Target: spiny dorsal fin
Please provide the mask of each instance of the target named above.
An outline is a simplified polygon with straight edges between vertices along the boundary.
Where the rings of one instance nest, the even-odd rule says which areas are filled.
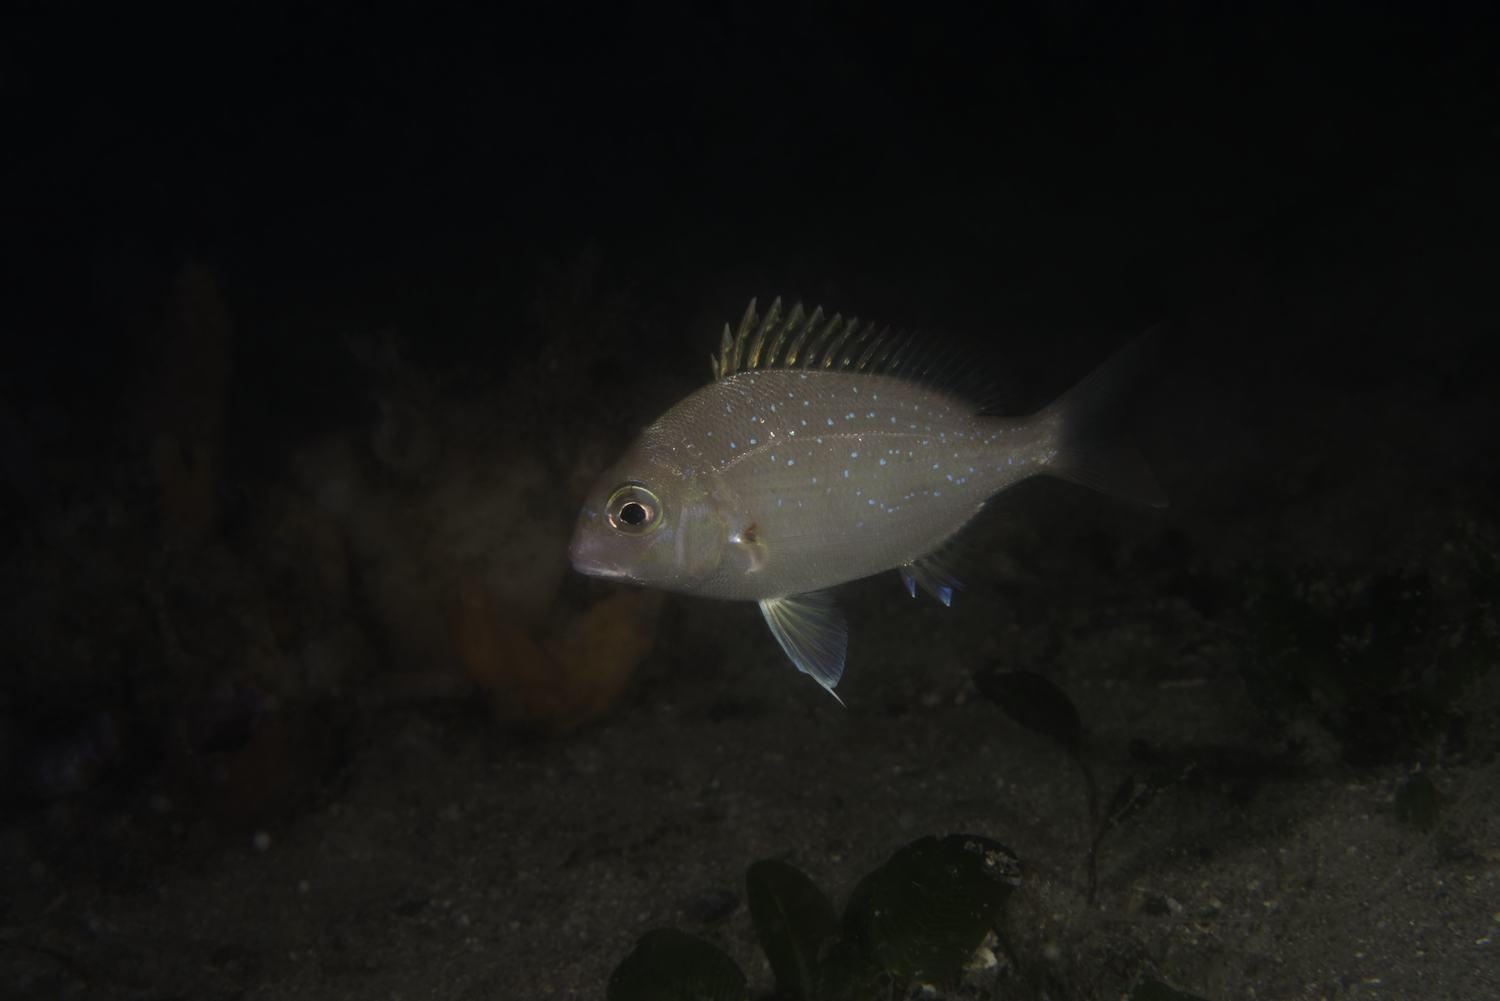
[[[751,301],[734,333],[726,324],[718,354],[711,359],[716,380],[754,369],[805,368],[860,372],[889,373],[894,370],[885,364],[901,357],[900,348],[913,339],[907,333],[866,323],[862,326],[857,318],[835,314],[826,320],[821,306],[808,314],[800,302],[784,313],[780,297],[776,298],[763,318],[756,311],[756,300]]]
[[[740,372],[773,369],[802,369],[892,375],[920,383],[984,406],[994,399],[994,385],[956,348],[905,330],[895,330],[838,313],[826,318],[821,306],[808,314],[799,302],[786,312],[778,296],[763,317],[757,311],[756,300],[752,299],[733,333],[726,323],[718,353],[710,358],[715,380],[725,379]]]

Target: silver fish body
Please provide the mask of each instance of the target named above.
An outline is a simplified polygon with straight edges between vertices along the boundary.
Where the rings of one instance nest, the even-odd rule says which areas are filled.
[[[947,604],[956,585],[935,557],[992,496],[1030,476],[1050,473],[1157,504],[1160,496],[1147,470],[1129,452],[1092,448],[1085,434],[1117,382],[1108,366],[1048,408],[1023,418],[987,416],[958,395],[911,375],[920,364],[872,363],[883,338],[868,331],[858,355],[816,313],[781,315],[778,303],[761,319],[751,304],[737,336],[726,338],[715,381],[685,398],[645,430],[622,459],[603,475],[584,505],[569,553],[578,571],[706,597],[756,601],[793,663],[832,691],[842,674],[848,632],[826,591],[835,585],[898,568],[911,594],[919,585]]]
[[[722,559],[706,574],[659,582],[673,590],[726,599],[759,600],[819,590],[908,564],[936,551],[968,521],[992,494],[1044,468],[1054,454],[1046,426],[978,415],[956,399],[894,377],[823,371],[770,370],[738,373],[691,395],[643,432],[638,449],[675,459],[676,472],[711,506],[726,531]]]

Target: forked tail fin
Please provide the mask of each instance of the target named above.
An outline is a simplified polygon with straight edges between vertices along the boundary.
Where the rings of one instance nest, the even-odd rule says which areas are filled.
[[[1037,415],[1037,421],[1055,421],[1057,453],[1050,466],[1049,473],[1105,493],[1155,507],[1165,507],[1169,503],[1140,451],[1122,435],[1116,422],[1122,402],[1159,342],[1159,328],[1153,328],[1130,342]]]

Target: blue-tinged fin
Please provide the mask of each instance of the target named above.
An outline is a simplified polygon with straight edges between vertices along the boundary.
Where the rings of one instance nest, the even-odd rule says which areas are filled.
[[[898,567],[908,593],[915,598],[917,586],[946,606],[950,606],[954,593],[962,587],[962,583],[936,555],[929,555]]]
[[[827,591],[760,600],[759,606],[776,639],[799,670],[811,676],[842,704],[834,689],[842,677],[847,649],[848,632],[846,622]]]
[[[909,564],[905,564],[898,567],[899,572],[903,583],[910,597],[916,598],[917,584],[916,577]]]
[[[1037,415],[1037,421],[1057,420],[1056,453],[1048,470],[1051,474],[1111,495],[1156,507],[1167,507],[1168,501],[1141,453],[1133,446],[1121,440],[1116,420],[1120,404],[1155,348],[1160,334],[1154,329],[1133,340]]]

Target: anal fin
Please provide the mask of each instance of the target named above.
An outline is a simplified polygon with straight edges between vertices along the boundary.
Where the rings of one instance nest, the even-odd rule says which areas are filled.
[[[842,704],[834,689],[841,679],[847,650],[848,631],[846,622],[828,592],[810,593],[762,600],[758,603],[762,613],[780,645],[799,670],[811,676]]]
[[[910,597],[915,598],[917,590],[917,582],[916,577],[910,565],[903,564],[897,568],[905,588]]]
[[[915,597],[918,586],[945,606],[950,606],[954,593],[963,587],[961,581],[933,554],[902,565],[898,569],[909,595]]]

